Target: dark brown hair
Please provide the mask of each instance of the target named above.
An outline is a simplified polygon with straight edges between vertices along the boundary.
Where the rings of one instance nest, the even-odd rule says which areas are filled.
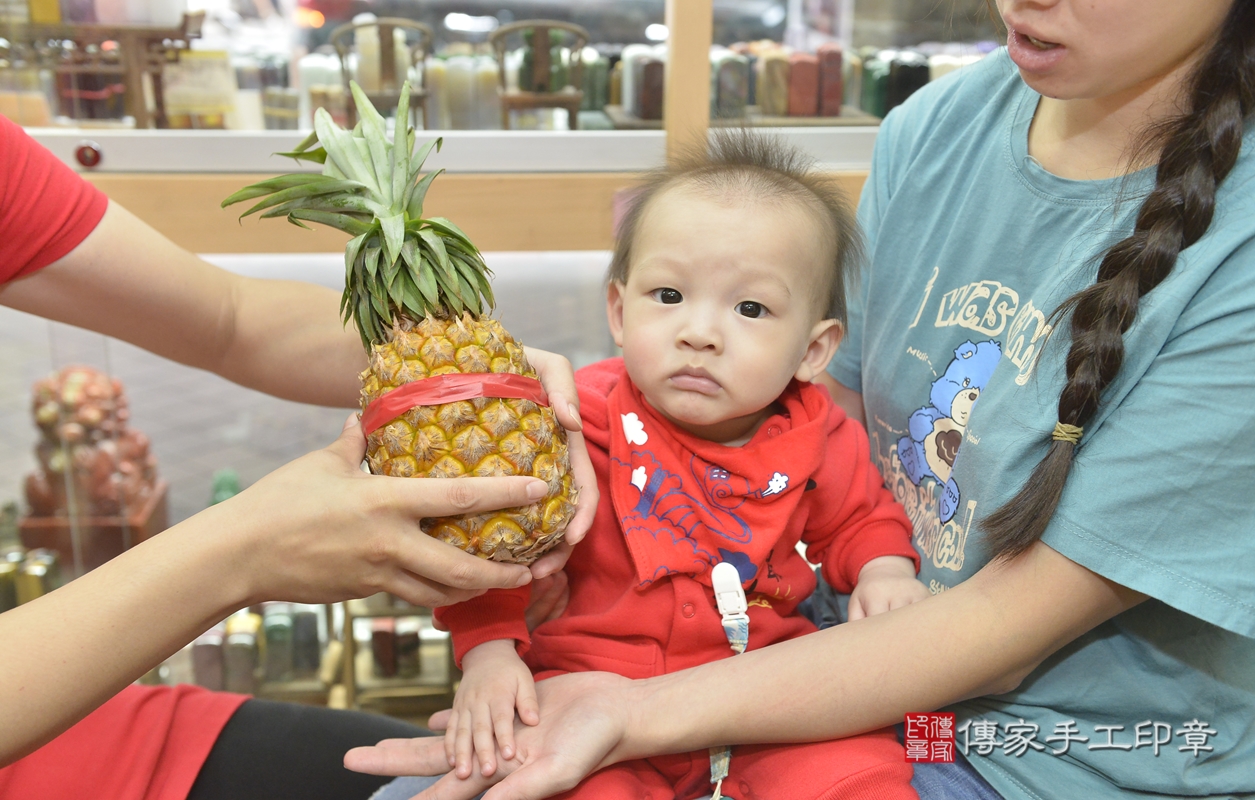
[[[831,258],[831,269],[819,294],[824,318],[846,322],[845,288],[848,276],[861,259],[862,241],[849,201],[833,179],[815,171],[813,160],[777,139],[739,129],[722,129],[712,132],[709,147],[687,152],[673,163],[646,176],[618,230],[616,247],[608,274],[609,282],[626,282],[632,258],[632,249],[638,228],[652,200],[665,191],[680,186],[694,186],[717,197],[763,201],[793,200],[802,204],[814,216]]]
[[[1070,313],[1071,344],[1066,357],[1066,382],[1058,401],[1058,422],[1083,427],[1093,418],[1106,390],[1120,370],[1124,355],[1124,335],[1137,317],[1140,299],[1170,275],[1181,251],[1200,240],[1213,221],[1218,187],[1233,167],[1241,149],[1245,119],[1255,111],[1255,0],[1235,0],[1214,42],[1187,82],[1188,111],[1146,132],[1134,153],[1159,153],[1155,183],[1138,212],[1133,233],[1107,250],[1099,263],[1095,283],[1066,300],[1055,314],[1057,320]],[[983,522],[996,558],[1010,558],[1024,551],[1041,537],[1059,502],[1078,444],[1055,440],[1018,493]]]

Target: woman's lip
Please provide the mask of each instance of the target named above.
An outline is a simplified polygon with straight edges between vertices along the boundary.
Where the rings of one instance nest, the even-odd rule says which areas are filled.
[[[1048,49],[1042,49],[1029,42],[1027,34],[1014,28],[1008,27],[1008,54],[1017,67],[1029,73],[1045,73],[1057,66],[1066,53],[1066,47],[1060,44],[1056,44]]]
[[[705,375],[686,372],[681,372],[670,377],[671,383],[681,390],[692,391],[708,395],[713,395],[719,392],[721,387],[715,380]]]

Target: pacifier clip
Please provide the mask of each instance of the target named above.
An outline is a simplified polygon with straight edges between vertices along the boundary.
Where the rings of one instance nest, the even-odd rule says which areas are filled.
[[[735,566],[728,562],[721,562],[712,569],[712,584],[723,628],[731,649],[737,654],[743,653],[748,645],[749,620],[747,614],[748,605],[739,574]],[[710,747],[711,781],[714,786],[711,800],[721,800],[722,781],[729,776],[731,750],[729,746]]]

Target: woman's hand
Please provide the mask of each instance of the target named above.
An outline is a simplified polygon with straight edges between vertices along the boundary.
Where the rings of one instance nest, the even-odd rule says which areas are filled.
[[[560,570],[569,558],[572,546],[581,540],[592,525],[599,499],[596,477],[582,435],[582,421],[579,416],[578,395],[570,362],[563,356],[536,349],[524,347],[526,358],[536,371],[559,421],[568,432],[568,444],[575,484],[580,492],[576,513],[566,529],[563,542],[530,566],[535,578],[543,578]]]
[[[416,605],[437,606],[466,600],[490,588],[511,588],[529,583],[532,574],[524,567],[481,560],[424,534],[418,524],[425,517],[478,512],[533,503],[548,491],[544,481],[523,477],[442,480],[373,476],[360,470],[366,442],[356,415],[349,418],[340,437],[331,446],[307,455],[271,473],[235,497],[204,512],[215,519],[223,537],[237,537],[229,556],[235,560],[235,573],[248,581],[243,593],[251,600],[287,600],[303,602],[331,602],[387,591]]]
[[[489,788],[484,800],[539,800],[572,788],[594,771],[630,756],[618,752],[630,724],[629,713],[637,704],[632,700],[638,686],[626,678],[606,673],[573,673],[541,681],[536,687],[543,714],[537,727],[515,725],[515,758],[507,760],[498,756],[498,770],[487,779],[475,771],[465,780],[450,771],[441,737],[385,740],[372,747],[354,748],[345,755],[345,766],[355,771],[381,775],[445,775],[441,780],[418,796],[417,800],[468,800]],[[448,721],[449,711],[433,716],[430,726],[437,731]]]

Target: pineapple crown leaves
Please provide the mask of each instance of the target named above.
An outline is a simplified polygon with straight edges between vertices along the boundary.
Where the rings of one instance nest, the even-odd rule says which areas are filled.
[[[340,309],[345,323],[354,319],[366,348],[386,340],[386,334],[398,316],[418,321],[428,316],[481,315],[492,309],[494,302],[483,257],[463,231],[443,217],[423,218],[423,205],[429,186],[443,169],[419,175],[428,156],[442,147],[439,137],[416,147],[416,131],[405,122],[409,119],[410,86],[407,82],[401,90],[394,137],[388,140],[385,121],[355,81],[350,86],[361,121],[350,131],[338,126],[324,109],[316,110],[313,132],[292,150],[278,155],[323,165],[322,173],[286,174],[245,187],[222,201],[222,207],[257,200],[239,219],[259,212],[260,218],[286,217],[291,224],[308,228],[305,222],[319,223],[351,234],[345,250],[346,282]]]

